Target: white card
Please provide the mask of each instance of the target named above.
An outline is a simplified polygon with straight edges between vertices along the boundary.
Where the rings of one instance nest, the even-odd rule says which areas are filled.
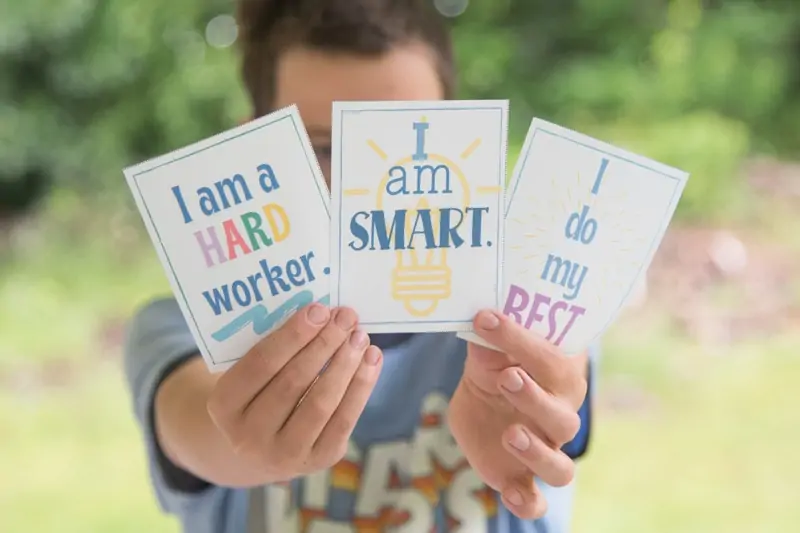
[[[688,174],[536,118],[532,124],[509,186],[506,211],[504,281],[501,310],[526,327],[544,336],[569,354],[581,352],[593,343],[616,319],[636,284],[646,272],[669,224],[688,178]],[[470,333],[461,337],[485,345],[476,334]]]
[[[172,153],[126,169],[124,173],[184,315],[209,369],[223,371],[240,358],[260,339],[287,320],[297,309],[314,301],[329,302],[329,193],[297,110],[292,106]]]
[[[498,101],[336,102],[333,108],[331,294],[332,306],[352,306],[359,314],[361,326],[368,332],[468,331],[478,309],[500,306],[501,269],[508,102]]]

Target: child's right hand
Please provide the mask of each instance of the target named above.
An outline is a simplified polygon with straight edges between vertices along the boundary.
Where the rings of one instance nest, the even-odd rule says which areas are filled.
[[[207,405],[210,416],[241,458],[246,460],[259,474],[262,484],[283,481],[329,467],[341,460],[347,450],[349,438],[366,404],[379,375],[382,359],[381,349],[369,345],[368,335],[357,328],[358,316],[352,309],[342,308],[331,310],[319,304],[312,304],[294,315],[280,328],[261,341],[219,379],[211,394]]]

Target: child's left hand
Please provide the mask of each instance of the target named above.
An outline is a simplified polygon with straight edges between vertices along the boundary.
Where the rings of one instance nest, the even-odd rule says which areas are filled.
[[[475,318],[475,332],[505,353],[498,352],[470,343],[463,376],[450,404],[448,419],[452,433],[473,469],[487,485],[501,493],[505,504],[519,518],[533,519],[543,516],[546,510],[546,502],[534,482],[534,476],[553,486],[564,486],[571,482],[574,472],[574,463],[560,448],[575,437],[580,427],[580,418],[577,413],[584,400],[587,390],[586,372],[587,356],[567,357],[558,348],[500,313],[483,311]]]

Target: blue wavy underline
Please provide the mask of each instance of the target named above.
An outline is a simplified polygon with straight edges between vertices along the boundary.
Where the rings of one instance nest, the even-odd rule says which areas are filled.
[[[294,295],[272,312],[263,304],[257,305],[243,312],[211,335],[216,342],[224,342],[251,324],[255,334],[262,335],[268,332],[289,315],[310,304],[315,300],[312,291],[305,290]],[[324,305],[329,305],[331,295],[327,294],[316,301]]]

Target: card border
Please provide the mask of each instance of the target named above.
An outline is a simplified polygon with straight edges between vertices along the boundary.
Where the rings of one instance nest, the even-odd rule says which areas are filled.
[[[341,209],[343,192],[342,184],[342,145],[344,118],[347,113],[376,112],[442,111],[487,110],[500,112],[500,167],[497,179],[498,193],[497,208],[500,213],[498,219],[496,257],[497,264],[495,306],[500,305],[503,286],[504,237],[508,148],[508,120],[509,100],[455,100],[390,102],[376,101],[354,102],[333,102],[332,131],[338,132],[336,144],[332,149],[331,172],[332,209],[337,212],[337,221],[331,220],[331,264],[332,270],[331,299],[331,306],[339,306],[341,301],[340,288],[342,269],[341,265],[342,227]],[[367,332],[402,332],[407,333],[471,331],[473,318],[466,320],[391,321],[383,322],[359,322]]]
[[[642,264],[617,309],[610,314],[608,322],[601,328],[601,332],[588,342],[588,345],[594,344],[614,321],[625,304],[636,284],[647,271],[671,221],[689,177],[689,173],[639,155],[586,135],[538,118],[533,118],[510,181],[504,218],[508,217],[519,184],[530,155],[535,136],[540,132],[580,146],[612,158],[629,163],[676,182],[672,197],[665,211],[661,228],[659,232],[660,237],[653,240]]]
[[[157,227],[139,186],[139,177],[155,170],[256,132],[287,119],[291,121],[301,145],[325,211],[330,219],[330,197],[318,162],[303,122],[295,105],[290,105],[255,120],[166,154],[126,168],[123,171],[135,201],[155,247],[173,290],[180,307],[202,354],[213,371],[221,371],[233,365],[241,356],[231,359],[215,359],[200,328],[170,259]],[[192,177],[188,176],[185,181],[191,181]]]

